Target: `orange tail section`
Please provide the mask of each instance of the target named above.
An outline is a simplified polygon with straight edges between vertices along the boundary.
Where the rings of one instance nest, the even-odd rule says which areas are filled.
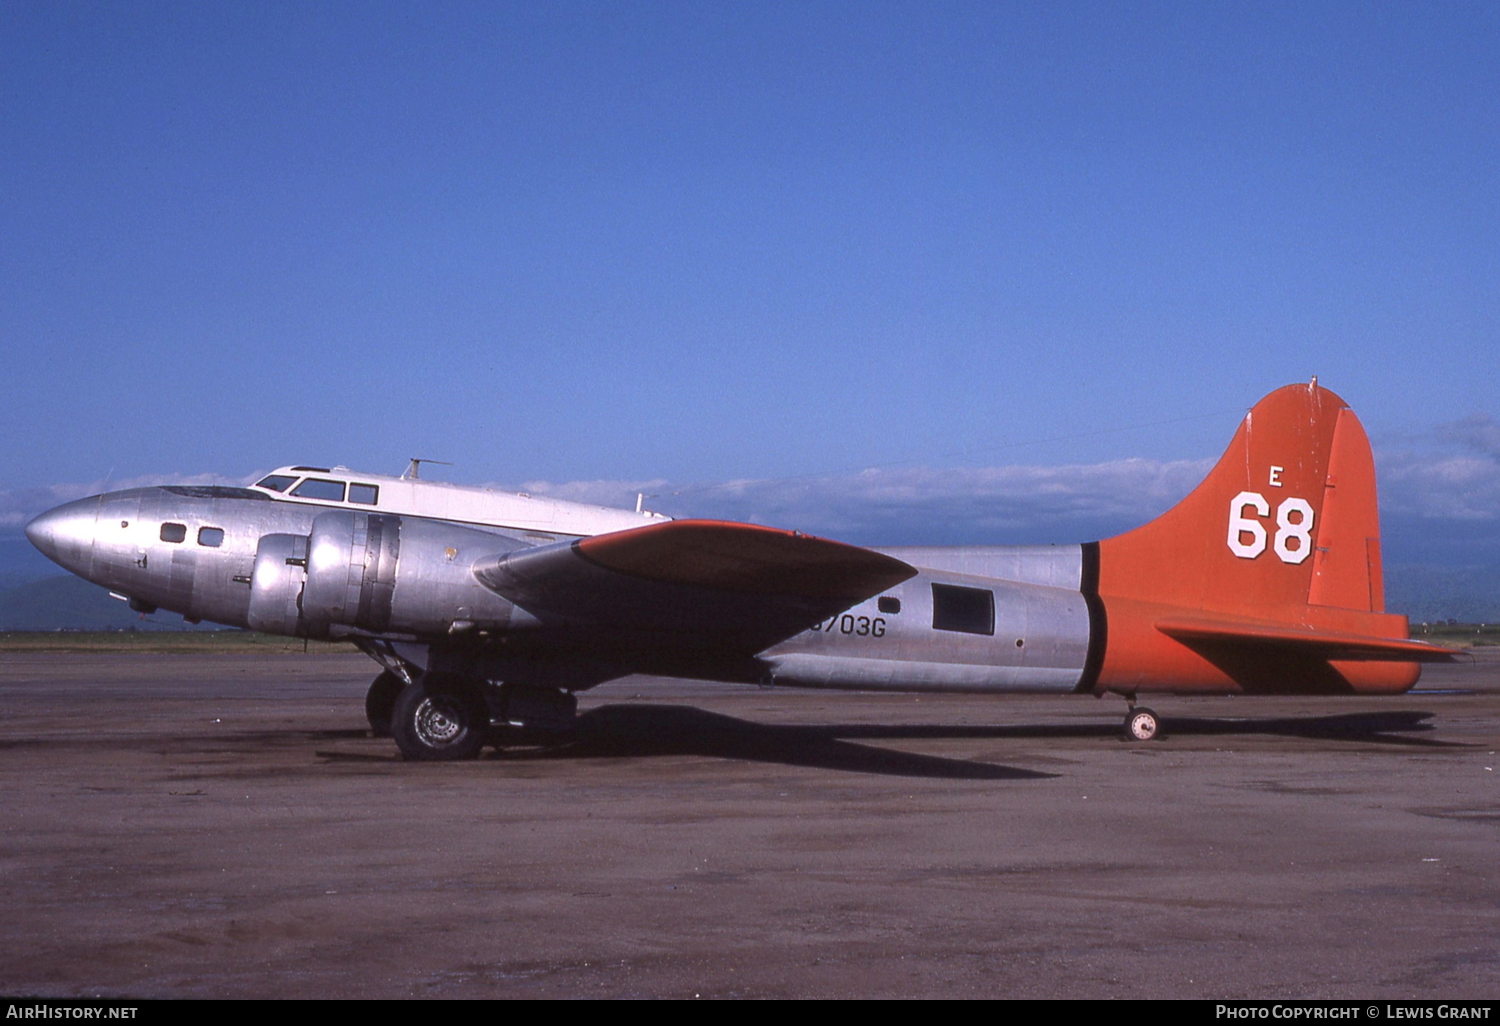
[[[1199,486],[1166,514],[1140,528],[1098,543],[1086,585],[1096,618],[1096,670],[1087,684],[1097,691],[1135,692],[1141,690],[1291,693],[1401,692],[1417,681],[1420,662],[1448,659],[1445,651],[1410,640],[1405,617],[1384,614],[1374,466],[1368,440],[1356,416],[1337,395],[1314,382],[1283,387],[1266,396],[1248,412],[1223,457]]]

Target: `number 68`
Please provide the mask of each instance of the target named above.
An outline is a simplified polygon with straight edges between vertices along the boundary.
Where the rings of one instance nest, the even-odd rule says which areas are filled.
[[[1290,496],[1277,507],[1276,518],[1277,529],[1273,541],[1273,550],[1282,561],[1289,564],[1301,564],[1312,551],[1313,508],[1305,499]],[[1238,558],[1253,559],[1266,549],[1267,541],[1266,527],[1258,520],[1244,515],[1246,509],[1252,507],[1260,517],[1268,516],[1270,512],[1269,502],[1259,492],[1241,491],[1230,502],[1227,543],[1230,549]],[[1300,518],[1293,522],[1293,514]]]

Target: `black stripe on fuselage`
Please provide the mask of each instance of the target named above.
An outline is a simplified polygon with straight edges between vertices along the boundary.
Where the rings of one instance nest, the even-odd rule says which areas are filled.
[[[1097,541],[1082,544],[1082,565],[1080,579],[1080,591],[1085,601],[1089,616],[1089,639],[1084,668],[1076,688],[1077,692],[1091,692],[1097,683],[1102,666],[1107,640],[1107,621],[1105,608],[1098,591],[1100,564],[1100,546]]]

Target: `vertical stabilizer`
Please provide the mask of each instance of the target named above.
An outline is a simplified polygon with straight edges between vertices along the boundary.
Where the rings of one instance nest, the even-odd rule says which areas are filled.
[[[1098,543],[1096,584],[1106,640],[1092,687],[1129,691],[1140,688],[1300,691],[1402,690],[1416,680],[1417,666],[1366,651],[1363,662],[1331,661],[1269,642],[1258,646],[1224,641],[1236,630],[1251,632],[1258,623],[1269,638],[1272,625],[1370,638],[1407,638],[1405,618],[1383,615],[1378,519],[1373,459],[1363,427],[1341,398],[1313,383],[1287,386],[1270,393],[1248,412],[1223,456],[1199,486],[1167,513],[1135,530]],[[1191,642],[1165,634],[1160,625],[1183,619],[1226,625],[1215,641],[1212,629]]]

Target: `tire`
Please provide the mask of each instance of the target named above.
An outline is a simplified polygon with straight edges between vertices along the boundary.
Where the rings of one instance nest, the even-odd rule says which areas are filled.
[[[405,759],[412,761],[455,761],[475,758],[485,744],[489,729],[489,714],[478,687],[463,678],[430,674],[403,689],[396,701],[390,721],[391,735]]]
[[[378,738],[391,737],[390,724],[395,705],[406,684],[400,677],[390,671],[385,671],[375,678],[368,691],[365,702],[365,709],[372,736]]]
[[[1149,709],[1141,707],[1133,710],[1127,714],[1125,725],[1125,739],[1132,741],[1150,741],[1156,737],[1159,729],[1159,722],[1155,713]]]

